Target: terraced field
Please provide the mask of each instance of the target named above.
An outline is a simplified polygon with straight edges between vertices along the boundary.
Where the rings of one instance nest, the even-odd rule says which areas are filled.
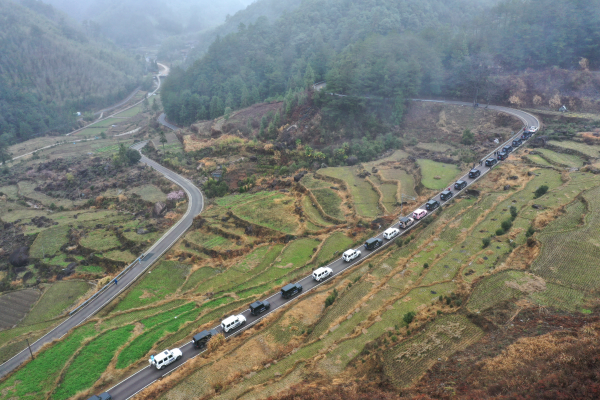
[[[379,195],[365,179],[358,177],[356,167],[331,167],[319,170],[320,174],[343,180],[346,184],[353,198],[353,204],[358,214],[362,216],[371,218],[381,214],[383,210],[379,209]]]
[[[549,141],[548,144],[554,146],[564,149],[569,150],[573,150],[575,151],[593,158],[600,158],[600,146],[590,145],[581,142],[567,141]]]
[[[384,371],[394,384],[400,387],[408,386],[417,380],[440,359],[444,359],[456,352],[464,349],[481,338],[484,334],[482,330],[463,316],[457,315],[448,315],[437,319],[427,327],[424,332],[417,335],[413,338],[398,345],[385,354]]]
[[[417,162],[421,170],[422,178],[422,184],[429,189],[440,190],[446,188],[458,175],[461,171],[455,165],[449,164],[445,164],[426,159],[419,159]]]
[[[568,154],[562,153],[558,153],[548,149],[536,149],[537,152],[545,159],[550,163],[555,165],[567,167],[572,168],[579,168],[583,166],[583,160],[579,157],[575,155]]]

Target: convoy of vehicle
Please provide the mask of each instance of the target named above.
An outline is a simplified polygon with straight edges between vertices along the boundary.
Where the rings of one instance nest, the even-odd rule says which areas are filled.
[[[177,348],[170,350],[166,350],[156,355],[152,355],[149,360],[149,364],[160,370],[182,358],[182,351]],[[432,198],[425,205],[425,209],[417,209],[412,213],[412,217],[407,216],[399,219],[399,227],[406,230],[415,222],[425,217],[430,212],[438,208],[441,203]],[[514,148],[519,146],[537,131],[537,127],[532,126],[524,129],[523,133],[520,138],[512,141],[512,145],[504,146],[497,156],[497,160],[504,160]],[[210,340],[219,333],[215,328],[201,332],[193,336],[192,341],[197,349],[204,349]],[[223,331],[227,333],[241,326],[246,323],[246,318],[240,314],[225,318],[220,325]],[[291,283],[281,288],[281,294],[284,299],[288,299],[302,292],[303,288],[299,283]],[[270,309],[270,303],[266,300],[255,302],[249,305],[250,315],[257,316]],[[321,267],[312,272],[313,277],[318,283],[333,275],[332,269],[328,267]],[[374,250],[383,245],[383,240],[378,238],[370,238],[363,244],[367,250]],[[360,250],[350,249],[342,254],[342,260],[349,262],[361,256]],[[390,240],[401,234],[398,228],[391,227],[383,232],[383,239]],[[453,197],[453,193],[449,188],[440,193],[440,201],[446,201]],[[106,392],[99,395],[92,396],[87,400],[112,400],[111,395]],[[460,191],[469,184],[463,180],[457,180],[453,186],[455,190]],[[468,172],[469,179],[475,179],[481,175],[481,171],[474,168]],[[494,158],[489,158],[485,160],[485,167],[493,167],[498,161]],[[141,254],[140,261],[144,258],[145,254]]]

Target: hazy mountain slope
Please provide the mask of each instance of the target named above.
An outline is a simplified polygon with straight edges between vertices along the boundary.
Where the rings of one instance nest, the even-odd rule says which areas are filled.
[[[123,45],[136,45],[157,43],[169,36],[190,32],[195,32],[211,28],[225,21],[226,16],[246,7],[252,0],[195,1],[189,0],[176,0],[170,1],[154,0],[48,0],[49,3],[80,21],[88,20],[96,24],[102,33],[116,42]]]
[[[52,129],[66,129],[72,120],[72,112],[105,105],[123,97],[139,83],[144,67],[142,61],[137,61],[108,44],[91,38],[67,21],[51,7],[32,0],[28,2],[38,12],[9,0],[0,0],[0,140],[23,140],[35,134]]]
[[[249,5],[244,9],[237,12],[233,15],[226,19],[224,23],[212,29],[200,33],[197,39],[195,47],[190,53],[186,61],[187,66],[191,65],[194,61],[202,56],[208,49],[211,43],[219,36],[221,37],[233,32],[237,32],[241,24],[247,25],[255,23],[258,18],[262,16],[267,17],[269,21],[274,21],[283,14],[291,11],[295,9],[301,4],[302,0],[259,0]]]

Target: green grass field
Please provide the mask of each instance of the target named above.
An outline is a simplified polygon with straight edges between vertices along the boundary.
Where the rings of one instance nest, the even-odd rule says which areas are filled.
[[[271,196],[239,205],[233,208],[233,212],[239,217],[249,222],[288,234],[292,234],[296,233],[299,227],[298,220],[294,213],[294,198],[281,194],[276,194]]]
[[[147,184],[134,188],[129,191],[138,195],[145,201],[155,203],[159,201],[166,202],[166,196],[156,185]]]
[[[64,313],[69,306],[73,304],[90,289],[90,285],[86,282],[80,281],[64,281],[54,283],[46,289],[40,299],[27,315],[21,323],[21,325],[31,325],[55,318]]]
[[[371,181],[378,187],[382,194],[382,202],[385,208],[387,213],[392,213],[396,206],[398,202],[397,198],[398,184],[386,183],[382,182],[375,174],[369,177]]]
[[[420,167],[422,176],[422,184],[427,188],[437,190],[445,189],[458,175],[461,171],[455,165],[449,164],[445,164],[426,159],[420,159],[416,161]]]
[[[547,160],[542,157],[538,155],[526,155],[527,159],[535,164],[537,164],[543,166],[553,166]]]
[[[303,210],[307,218],[316,225],[314,230],[318,230],[323,228],[329,226],[333,225],[333,223],[326,220],[320,214],[318,209],[314,206],[310,197],[304,196],[303,201],[302,199]]]
[[[0,392],[4,398],[8,399],[17,398],[23,400],[29,400],[46,399],[49,392],[55,389],[55,382],[68,361],[80,347],[84,340],[96,334],[93,324],[87,324],[77,328],[63,340],[37,354],[34,360],[31,361],[22,368],[15,372],[0,384]]]
[[[311,191],[323,209],[326,214],[332,217],[337,219],[344,220],[344,216],[341,209],[342,199],[338,196],[334,190],[327,188],[320,189],[315,189]]]
[[[75,357],[68,367],[58,387],[51,396],[52,399],[61,400],[70,398],[80,391],[90,388],[100,377],[107,367],[118,348],[124,344],[130,337],[134,327],[133,325],[129,325],[113,330],[109,331],[95,338],[84,346],[80,352]]]
[[[184,282],[189,272],[190,265],[181,264],[176,261],[162,261],[157,266],[146,272],[142,278],[136,283],[123,300],[118,303],[113,311],[121,311],[143,306],[163,299],[177,290]]]
[[[583,166],[583,161],[580,157],[570,154],[558,153],[548,149],[536,149],[536,151],[540,153],[542,157],[548,161],[552,164],[559,164],[557,165],[573,168],[579,168]]]
[[[442,143],[436,143],[438,142],[434,143],[420,143],[415,147],[422,149],[434,152],[446,152],[453,149],[454,147],[450,145]]]
[[[69,226],[61,225],[41,231],[39,234],[30,249],[30,256],[36,258],[41,259],[45,257],[51,257],[58,253],[61,247],[69,241],[67,235],[70,229]]]
[[[400,192],[405,195],[413,197],[417,197],[415,190],[415,185],[413,176],[408,174],[407,172],[401,169],[396,169],[393,168],[389,169],[385,169],[379,170],[384,179],[395,180],[400,182]]]
[[[82,246],[96,252],[101,252],[116,248],[121,246],[121,244],[114,232],[105,230],[95,230],[88,233],[85,237],[81,238],[80,243]]]
[[[589,145],[585,143],[570,141],[549,141],[548,144],[554,146],[564,149],[574,150],[582,154],[595,158],[600,158],[600,146]]]
[[[142,105],[138,105],[134,107],[133,107],[118,114],[115,115],[118,117],[131,117],[136,115],[142,112],[143,110]]]
[[[353,197],[353,204],[358,214],[365,217],[375,217],[383,211],[379,209],[378,201],[379,197],[377,193],[369,183],[355,174],[355,167],[329,167],[318,171],[323,175],[340,179],[345,181]]]

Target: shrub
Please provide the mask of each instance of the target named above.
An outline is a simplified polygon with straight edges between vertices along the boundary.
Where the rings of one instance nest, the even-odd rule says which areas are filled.
[[[510,209],[511,219],[514,221],[516,219],[518,212],[516,207],[515,206],[511,206]]]
[[[506,220],[501,223],[501,228],[506,232],[510,230],[512,226],[512,221],[510,220]]]
[[[463,133],[461,139],[461,143],[467,145],[471,145],[475,142],[475,138],[473,133],[468,129],[466,129]]]
[[[327,307],[333,304],[336,299],[338,295],[337,289],[334,289],[332,293],[326,298],[325,303],[325,307]]]
[[[482,241],[482,247],[485,248],[489,246],[491,242],[491,239],[489,238],[483,238]]]
[[[526,236],[527,238],[532,237],[535,232],[535,228],[534,230],[533,226],[530,226],[526,232]]]
[[[536,199],[546,194],[549,188],[547,185],[543,185],[539,187],[538,188],[534,193],[534,198]]]
[[[413,321],[416,315],[416,313],[412,311],[410,311],[403,316],[403,320],[408,326]]]
[[[423,268],[425,269],[429,268],[429,264],[428,263],[424,263]]]
[[[497,235],[495,236],[500,236],[504,234],[505,232],[502,228],[498,228],[500,229],[497,229],[495,233]]]

